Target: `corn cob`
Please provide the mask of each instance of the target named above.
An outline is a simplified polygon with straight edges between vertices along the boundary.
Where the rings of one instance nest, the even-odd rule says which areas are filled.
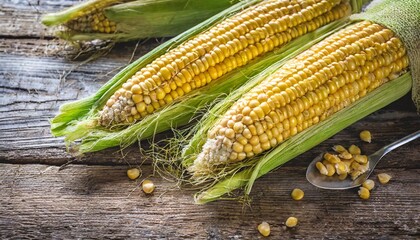
[[[156,59],[133,75],[107,102],[100,114],[99,124],[105,127],[111,127],[117,124],[130,124],[143,118],[153,113],[194,90],[206,85],[233,70],[246,64],[253,59],[304,34],[330,22],[343,17],[350,13],[350,6],[348,1],[334,0],[309,0],[295,1],[274,0],[272,1],[264,1],[243,11],[224,21]]]
[[[68,22],[64,24],[68,29],[74,31],[87,32],[114,33],[116,30],[116,23],[110,20],[106,17],[104,12],[104,8],[117,4],[130,1],[131,0],[102,0],[96,2],[83,11],[77,12],[76,17]]]
[[[353,25],[333,35],[287,63],[280,69],[246,94],[231,107],[208,133],[208,138],[191,169],[197,174],[201,172],[207,172],[217,165],[240,161],[261,153],[276,146],[285,140],[332,115],[386,82],[399,76],[408,66],[408,58],[404,47],[400,39],[390,30],[379,25],[366,21]]]

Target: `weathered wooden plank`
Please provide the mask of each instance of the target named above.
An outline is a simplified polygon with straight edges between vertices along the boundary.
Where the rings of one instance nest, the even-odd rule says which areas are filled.
[[[73,5],[80,1],[76,0],[59,0],[55,1],[39,0],[3,0],[0,4],[0,27],[2,30],[0,36],[15,37],[52,37],[54,30],[48,29],[41,24],[40,21],[42,14],[50,12],[55,12]]]
[[[394,169],[386,171],[394,177],[388,185],[378,186],[373,190],[371,199],[367,201],[359,199],[355,190],[341,191],[329,191],[317,189],[305,181],[304,169],[286,166],[263,178],[255,185],[251,196],[253,200],[251,209],[237,202],[223,201],[201,206],[192,204],[192,190],[178,190],[175,185],[158,177],[153,178],[157,187],[153,196],[146,196],[138,190],[138,182],[131,182],[125,175],[126,167],[120,166],[111,167],[103,166],[82,166],[72,165],[61,171],[57,167],[40,165],[13,165],[3,164],[0,168],[0,228],[0,235],[4,238],[111,238],[163,238],[174,239],[185,238],[204,239],[255,239],[259,237],[256,227],[261,221],[267,221],[272,225],[272,238],[293,239],[389,239],[395,237],[402,239],[414,239],[419,235],[420,205],[420,196],[417,190],[419,186],[419,169]],[[293,201],[289,196],[291,189],[298,187],[305,191],[305,198],[299,202]],[[296,229],[284,229],[284,221],[291,215],[298,217],[300,222]],[[151,168],[143,165],[143,176],[148,176],[151,172]]]

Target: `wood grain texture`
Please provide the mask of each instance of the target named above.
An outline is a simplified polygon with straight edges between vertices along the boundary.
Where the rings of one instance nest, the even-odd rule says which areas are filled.
[[[420,169],[400,169],[386,170],[394,177],[388,185],[379,185],[373,190],[371,199],[367,201],[359,199],[356,190],[340,191],[329,191],[317,189],[305,181],[303,168],[286,166],[264,177],[256,184],[252,195],[253,201],[250,209],[237,202],[227,201],[202,205],[193,205],[191,196],[193,191],[179,190],[174,184],[157,177],[152,177],[157,187],[153,195],[147,197],[138,189],[139,181],[129,181],[125,174],[126,166],[70,166],[60,172],[56,166],[4,164],[0,169],[0,182],[2,189],[0,196],[0,227],[0,236],[11,237],[18,235],[23,238],[27,237],[60,238],[143,238],[160,238],[177,239],[182,238],[207,239],[256,239],[259,235],[255,228],[262,220],[271,223],[273,239],[322,239],[391,239],[395,237],[403,239],[414,239],[418,236],[420,216],[418,206],[420,195],[410,190],[418,188],[419,183],[418,176]],[[305,190],[305,198],[301,201],[293,201],[289,195],[294,186]],[[284,221],[290,216],[296,216],[300,221],[296,229],[284,229]],[[151,172],[151,167],[143,166],[143,176],[148,176]]]
[[[39,24],[40,14],[59,10],[73,4],[79,0],[2,0],[0,4],[0,63],[0,238],[5,239],[67,239],[71,238],[106,239],[261,239],[255,227],[262,221],[268,221],[272,228],[272,239],[419,239],[420,203],[419,187],[420,159],[419,140],[401,147],[387,155],[374,173],[386,172],[394,177],[386,186],[378,185],[369,201],[358,199],[357,190],[337,191],[320,190],[307,183],[304,176],[305,168],[312,158],[337,143],[348,145],[356,143],[368,154],[385,145],[419,129],[420,120],[408,95],[402,99],[356,123],[342,131],[318,146],[257,181],[251,195],[252,205],[248,207],[234,201],[221,201],[204,205],[194,205],[192,196],[195,191],[177,188],[176,184],[157,176],[151,177],[158,187],[152,196],[146,196],[139,191],[140,180],[152,174],[152,166],[148,160],[142,165],[143,177],[136,181],[129,181],[125,172],[129,166],[137,166],[144,162],[137,145],[128,148],[121,153],[117,147],[86,155],[77,160],[67,153],[62,138],[51,137],[48,120],[56,114],[61,104],[88,96],[94,92],[122,67],[158,45],[159,40],[148,40],[139,45],[135,42],[116,45],[109,54],[93,62],[73,61],[69,59],[72,47],[59,40],[52,39],[52,32]],[[367,128],[373,133],[373,144],[361,143],[357,133]],[[290,199],[290,191],[297,186],[305,191],[305,200],[297,202]],[[301,220],[296,229],[286,229],[283,222],[292,214]],[[72,163],[60,171],[58,167],[67,163]]]

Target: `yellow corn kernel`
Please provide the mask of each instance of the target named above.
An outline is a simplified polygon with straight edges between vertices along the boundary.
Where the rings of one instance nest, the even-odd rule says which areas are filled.
[[[263,223],[259,224],[257,228],[261,235],[265,236],[263,237],[268,237],[270,234],[270,225],[266,222],[261,222]]]
[[[366,130],[365,130],[361,132],[360,133],[359,135],[361,140],[366,142],[371,143],[372,136],[371,135],[370,131]]]
[[[339,157],[339,158],[348,160],[353,158],[352,154],[351,154],[346,150],[342,152],[338,155]]]
[[[364,164],[366,164],[368,161],[368,157],[365,155],[354,155],[354,160],[359,163]]]
[[[127,176],[132,180],[133,180],[137,179],[140,175],[141,172],[140,169],[136,168],[130,168],[132,169],[128,169],[127,172]]]
[[[372,180],[368,179],[367,180],[363,182],[362,186],[369,190],[370,191],[374,188],[375,184],[376,183]]]
[[[363,187],[360,187],[359,191],[358,192],[360,198],[365,199],[365,200],[370,198],[370,192],[367,188]]]
[[[387,184],[389,182],[392,177],[389,175],[385,173],[381,173],[379,174],[378,175],[378,179],[381,184]]]
[[[349,168],[345,163],[341,162],[337,163],[336,162],[335,166],[337,174],[340,175],[347,173],[349,173],[350,169]]]
[[[354,180],[358,177],[363,174],[363,172],[358,170],[352,170],[350,173],[350,175],[352,179],[353,180]]]
[[[348,152],[347,151],[347,149],[341,145],[334,145],[333,148],[334,151],[338,153]]]
[[[317,162],[316,164],[316,168],[319,170],[320,174],[324,175],[328,175],[328,171],[324,164],[320,163],[322,162]]]
[[[325,153],[324,156],[325,159],[331,163],[336,164],[334,163],[339,163],[341,161],[337,155],[334,155],[329,153]]]
[[[339,180],[345,180],[347,178],[348,174],[349,173],[346,173],[342,174],[338,176]]]
[[[303,199],[304,195],[304,194],[303,190],[299,189],[300,188],[295,188],[291,193],[291,197],[295,200],[299,200]]]
[[[349,152],[354,155],[359,155],[361,154],[361,150],[358,146],[354,145],[351,145],[349,148]]]
[[[290,228],[297,226],[298,222],[298,219],[295,217],[290,217],[286,220],[285,225]]]
[[[147,179],[142,182],[142,189],[144,193],[149,194],[153,193],[153,192],[155,188],[155,187],[154,183],[150,180],[147,180]]]
[[[329,163],[324,165],[326,166],[324,167],[326,167],[328,172],[327,176],[332,176],[334,175],[336,171],[334,165]]]

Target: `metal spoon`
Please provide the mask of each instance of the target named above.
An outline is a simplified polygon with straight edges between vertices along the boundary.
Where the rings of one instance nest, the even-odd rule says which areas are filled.
[[[370,175],[377,164],[382,158],[384,155],[398,147],[416,139],[420,136],[420,130],[415,132],[382,148],[368,157],[369,163],[369,170],[355,179],[347,178],[344,180],[340,180],[337,175],[331,176],[331,177],[320,174],[318,170],[315,166],[317,162],[322,160],[323,154],[321,154],[312,161],[307,168],[306,177],[309,182],[315,186],[324,189],[338,190],[342,190],[357,187],[361,185]]]

